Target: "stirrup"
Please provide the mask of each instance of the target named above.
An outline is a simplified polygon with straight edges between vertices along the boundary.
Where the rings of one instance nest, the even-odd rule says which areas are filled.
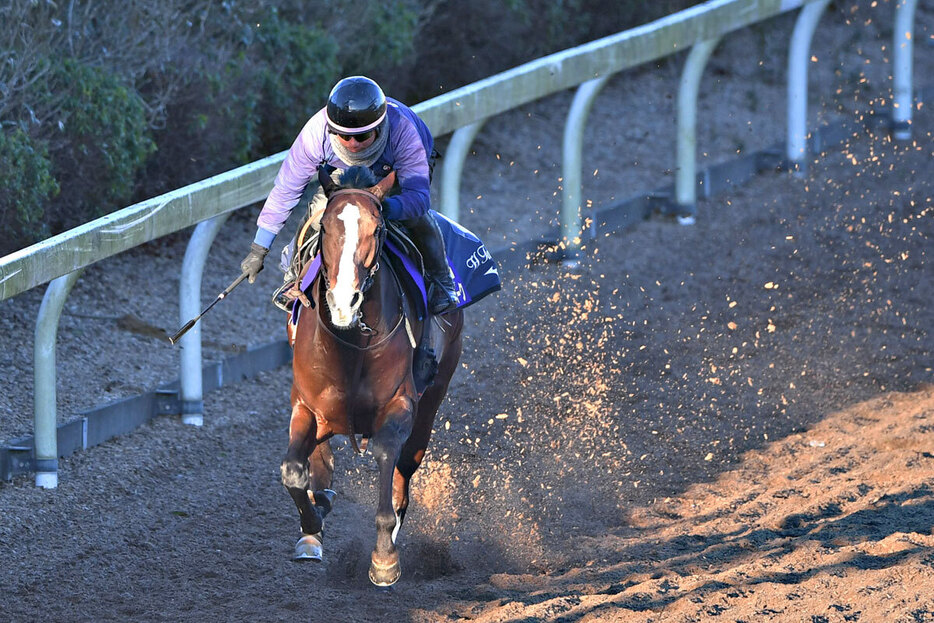
[[[290,313],[292,312],[292,305],[295,299],[294,298],[290,299],[287,295],[287,293],[295,283],[293,282],[285,282],[278,288],[274,292],[272,296],[271,301],[274,305],[283,311]]]
[[[304,307],[311,307],[311,302],[305,294],[298,287],[294,281],[284,282],[273,294],[272,299],[273,304],[280,309],[286,312],[291,313],[293,309],[294,303],[297,300],[301,302]]]

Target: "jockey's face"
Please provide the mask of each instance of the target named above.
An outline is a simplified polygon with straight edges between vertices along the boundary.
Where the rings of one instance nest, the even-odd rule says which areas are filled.
[[[346,149],[352,153],[356,153],[369,147],[375,140],[376,134],[374,130],[360,135],[352,135],[336,134],[338,140]]]

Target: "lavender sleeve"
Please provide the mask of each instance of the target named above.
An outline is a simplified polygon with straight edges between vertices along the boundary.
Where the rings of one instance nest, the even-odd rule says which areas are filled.
[[[306,186],[317,173],[317,166],[328,157],[324,152],[325,138],[325,127],[324,111],[319,111],[305,125],[289,150],[276,177],[273,188],[269,194],[257,219],[257,233],[253,241],[269,249],[273,241],[288,219],[292,211],[299,201]]]
[[[421,216],[427,212],[430,206],[429,171],[427,154],[421,138],[414,124],[400,115],[398,124],[393,128],[391,146],[394,156],[394,166],[401,190],[400,194],[389,197],[383,202],[388,220],[407,220]]]

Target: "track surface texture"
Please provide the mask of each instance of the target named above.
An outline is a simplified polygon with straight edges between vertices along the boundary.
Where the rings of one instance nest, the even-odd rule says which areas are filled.
[[[298,515],[277,477],[286,442],[291,371],[286,367],[205,396],[205,425],[198,430],[161,416],[136,432],[61,461],[59,488],[37,490],[28,476],[0,484],[0,621],[367,621],[522,623],[553,621],[934,621],[934,269],[934,118],[924,105],[915,112],[914,140],[895,144],[881,131],[858,132],[811,163],[806,177],[767,172],[745,187],[700,202],[693,227],[654,217],[623,232],[589,239],[578,271],[543,263],[509,275],[502,291],[469,309],[464,356],[438,419],[426,462],[413,480],[413,503],[399,537],[404,577],[390,590],[374,589],[365,576],[374,536],[375,466],[337,441],[336,506],[327,521],[322,564],[295,564],[289,559],[299,532]],[[179,233],[88,269],[69,298],[59,332],[59,407],[62,421],[89,407],[146,390],[177,376],[177,352],[164,338],[178,327],[177,278],[187,236]],[[561,130],[571,93],[564,93],[491,120],[477,139],[462,185],[462,221],[496,249],[542,235],[555,224],[558,204]],[[673,62],[615,77],[595,104],[588,126],[584,197],[594,208],[671,183],[680,56]],[[724,41],[707,68],[699,115],[700,166],[784,140],[784,51],[794,21],[787,16]],[[886,106],[893,2],[837,2],[822,21],[813,49],[811,125],[864,117]],[[32,334],[42,288],[0,303],[0,440],[31,432]],[[270,264],[256,286],[243,286],[204,318],[205,357],[214,360],[284,337],[284,318],[267,300],[280,275]],[[213,248],[202,293],[209,300],[230,281],[249,245],[256,210],[233,216]],[[934,75],[934,6],[921,2],[917,15],[915,76],[922,85]]]

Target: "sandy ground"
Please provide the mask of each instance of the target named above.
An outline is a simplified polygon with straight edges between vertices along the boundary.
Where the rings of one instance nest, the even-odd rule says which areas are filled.
[[[510,275],[502,292],[470,309],[463,362],[439,417],[426,463],[414,479],[414,505],[399,536],[404,577],[392,590],[375,590],[365,578],[373,537],[374,465],[337,443],[336,508],[328,520],[323,564],[299,565],[288,559],[299,532],[296,510],[277,480],[285,445],[291,370],[281,369],[205,397],[205,427],[195,430],[165,416],[129,435],[62,461],[58,490],[37,490],[26,476],[0,486],[0,621],[150,621],[252,620],[369,621],[934,621],[934,353],[931,264],[934,205],[934,121],[925,107],[916,115],[915,141],[894,145],[884,134],[860,133],[813,165],[805,178],[770,172],[735,192],[699,202],[697,224],[686,228],[657,217],[625,232],[587,241],[584,265],[574,272],[544,264]],[[176,377],[177,354],[158,334],[178,328],[175,290],[185,237],[178,234],[88,269],[69,299],[59,335],[60,418]],[[462,191],[462,219],[496,248],[546,232],[555,222],[561,124],[570,95],[563,94],[490,121],[476,142]],[[611,80],[591,114],[584,196],[596,206],[671,182],[677,66]],[[782,46],[790,23],[784,18],[723,45],[708,72],[714,86],[702,101],[701,164],[778,142],[783,134]],[[815,42],[815,108],[818,121],[865,114],[883,102],[891,7],[844,4],[825,17],[829,34]],[[0,397],[0,439],[31,431],[31,336],[40,290],[0,303],[4,395]],[[265,300],[278,275],[267,269],[259,287],[240,289],[204,321],[207,359],[283,337],[281,315]],[[252,215],[234,215],[215,246],[204,299],[225,287],[250,241]],[[934,12],[919,6],[917,41],[930,40]],[[916,77],[933,76],[930,47],[919,45]],[[868,84],[837,92],[852,81],[859,58]]]

